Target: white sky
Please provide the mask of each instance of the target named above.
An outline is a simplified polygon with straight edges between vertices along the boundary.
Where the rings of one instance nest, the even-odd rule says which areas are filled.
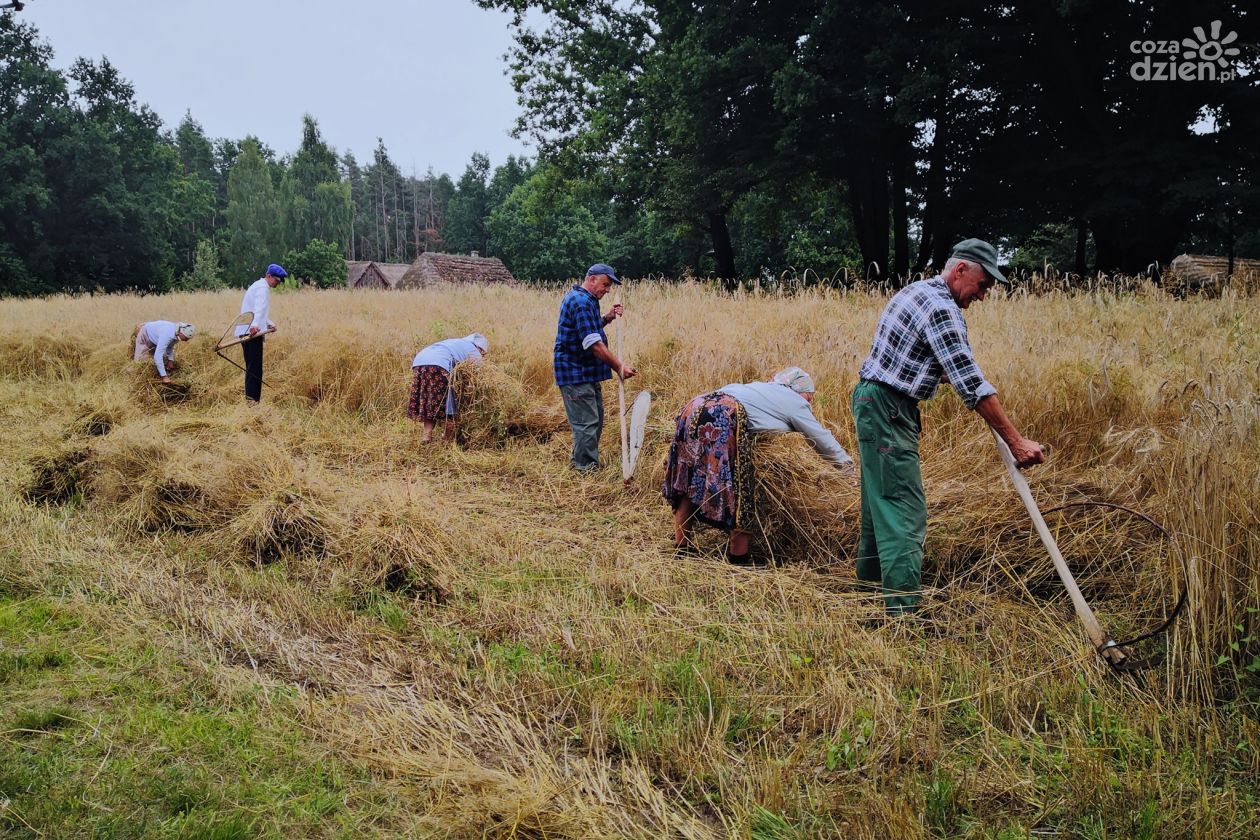
[[[137,100],[152,107],[172,131],[188,109],[210,138],[257,136],[281,155],[295,151],[301,140],[301,116],[309,111],[317,120],[325,140],[341,154],[350,149],[362,165],[370,160],[379,135],[401,170],[422,174],[428,165],[457,179],[474,151],[486,152],[496,167],[510,154],[530,154],[526,144],[508,136],[519,111],[502,56],[512,45],[507,15],[482,10],[470,0],[181,0],[29,0],[20,18],[36,27],[55,52],[54,65],[65,70],[77,57],[108,58],[135,88]]]

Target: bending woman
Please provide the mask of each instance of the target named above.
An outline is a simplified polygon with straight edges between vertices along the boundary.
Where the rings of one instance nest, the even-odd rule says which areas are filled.
[[[421,442],[430,442],[436,422],[444,414],[446,418],[445,438],[450,441],[455,440],[457,411],[453,392],[450,387],[450,373],[457,364],[470,358],[479,363],[488,352],[488,342],[482,334],[474,333],[465,337],[443,340],[425,347],[413,359],[413,379],[408,404],[407,415],[410,419],[421,421],[423,428]]]
[[[748,539],[756,517],[751,436],[758,433],[802,432],[820,455],[841,469],[853,472],[854,462],[835,438],[815,417],[810,406],[816,389],[810,376],[798,367],[788,367],[775,374],[772,381],[728,385],[708,394],[694,397],[678,416],[675,434],[668,457],[663,494],[674,510],[675,546],[681,551],[694,552],[691,531],[694,518],[730,534],[727,559],[736,565],[765,565],[765,561],[751,558]]]

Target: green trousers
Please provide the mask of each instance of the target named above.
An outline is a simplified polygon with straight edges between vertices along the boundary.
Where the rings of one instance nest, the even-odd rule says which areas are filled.
[[[861,379],[853,391],[852,408],[856,426],[861,468],[861,532],[856,563],[857,579],[882,585],[886,609],[891,615],[914,611],[919,601],[921,568],[927,524],[927,510],[919,459],[920,414],[917,401],[882,384]]]

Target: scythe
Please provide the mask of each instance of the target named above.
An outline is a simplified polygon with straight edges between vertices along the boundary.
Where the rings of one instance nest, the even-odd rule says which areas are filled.
[[[228,326],[219,340],[214,347],[215,354],[244,372],[248,373],[242,365],[224,354],[223,350],[242,344],[275,331],[273,327],[255,334],[236,337],[229,340],[229,336],[237,326],[241,326],[250,323],[253,317],[253,312],[243,312]],[[260,377],[260,381],[270,389],[270,384]]]
[[[1052,535],[1033,496],[1027,481],[1020,471],[1006,442],[994,430],[994,435],[1000,455],[1010,478],[1026,509],[1043,544],[1050,555],[1060,579],[1068,593],[1076,613],[1084,628],[1087,636],[1101,657],[1116,671],[1133,671],[1155,664],[1148,660],[1138,660],[1124,650],[1128,646],[1161,633],[1171,625],[1186,604],[1187,589],[1184,585],[1177,603],[1165,621],[1156,628],[1130,640],[1118,642],[1104,631],[1093,611],[1085,600]],[[1147,516],[1117,505],[1105,503],[1091,503],[1132,513],[1154,526],[1167,537],[1167,532]]]
[[[651,394],[647,391],[641,391],[634,400],[630,410],[629,428],[627,428],[627,411],[625,403],[625,390],[624,379],[618,373],[618,387],[620,426],[621,458],[623,478],[623,486],[628,486],[635,470],[643,442],[645,428],[651,405]],[[624,311],[617,326],[617,357],[623,360],[623,333]],[[618,305],[621,301],[620,289],[615,300]]]

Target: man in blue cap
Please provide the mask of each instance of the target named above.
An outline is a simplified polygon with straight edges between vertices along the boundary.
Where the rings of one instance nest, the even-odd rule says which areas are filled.
[[[250,337],[241,344],[245,367],[245,395],[248,402],[256,404],[261,400],[263,377],[263,345],[266,333],[275,332],[276,326],[269,318],[270,291],[289,275],[282,266],[273,263],[268,266],[265,276],[255,281],[245,292],[240,309],[241,315],[252,314],[250,324],[239,324],[234,331],[237,337]]]
[[[560,310],[553,356],[555,380],[561,391],[567,418],[572,429],[574,440],[570,467],[585,472],[598,467],[598,447],[604,419],[604,409],[601,383],[616,373],[624,379],[632,377],[638,372],[617,358],[609,349],[604,327],[622,314],[622,306],[616,303],[607,314],[601,314],[599,302],[615,284],[621,284],[611,266],[599,263],[589,267],[582,283],[573,287],[564,297]]]
[[[933,396],[943,375],[969,409],[975,410],[1009,446],[1020,468],[1044,462],[1041,445],[1021,435],[1007,416],[992,386],[984,377],[974,359],[962,311],[984,298],[995,283],[1010,285],[998,267],[996,248],[980,239],[968,239],[956,245],[940,276],[912,283],[894,295],[881,314],[870,354],[862,366],[851,400],[861,459],[861,533],[856,563],[858,579],[882,585],[886,610],[894,616],[915,610],[919,601],[921,564],[927,525],[927,509],[919,460],[920,402]]]

